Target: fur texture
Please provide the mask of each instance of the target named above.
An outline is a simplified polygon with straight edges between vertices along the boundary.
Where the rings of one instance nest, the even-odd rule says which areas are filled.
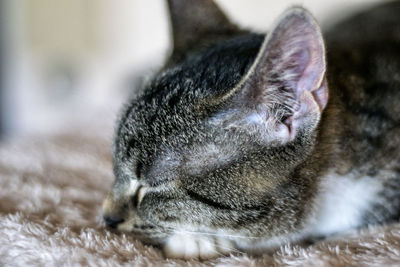
[[[396,223],[352,232],[345,235],[318,242],[310,246],[286,245],[273,253],[254,258],[243,254],[238,254],[203,262],[195,260],[190,261],[165,259],[160,250],[154,247],[144,245],[128,235],[112,233],[104,227],[101,216],[101,201],[114,178],[111,171],[110,138],[102,136],[93,136],[93,132],[102,132],[97,129],[88,135],[73,133],[56,136],[31,137],[1,144],[0,149],[0,266],[24,266],[28,265],[51,266],[155,266],[163,264],[169,266],[207,266],[213,264],[220,266],[379,266],[397,265],[400,260],[400,224]]]
[[[398,220],[400,207],[399,144],[400,119],[398,112],[400,59],[398,32],[400,20],[389,25],[373,18],[383,10],[388,16],[398,18],[399,2],[390,3],[366,11],[362,16],[371,18],[370,24],[380,23],[392,29],[382,41],[356,35],[348,42],[334,37],[347,30],[347,27],[337,27],[327,34],[329,42],[325,42],[317,22],[308,11],[300,7],[293,7],[284,12],[265,37],[238,31],[236,37],[221,34],[222,40],[214,40],[212,33],[215,28],[207,22],[201,23],[200,18],[228,23],[211,0],[170,0],[174,44],[183,58],[174,63],[174,53],[170,63],[147,84],[136,98],[129,101],[121,115],[115,135],[113,153],[115,182],[103,205],[105,221],[109,226],[163,247],[167,256],[185,258],[214,258],[232,248],[257,253],[275,249],[283,244],[326,236],[359,227]],[[191,36],[197,34],[197,24],[206,27],[199,38],[205,38],[206,46],[193,46]],[[200,17],[187,15],[197,6],[209,14]],[[337,198],[343,201],[340,209],[329,210],[337,205]],[[356,196],[357,191],[369,196],[362,198]],[[359,14],[347,21],[360,20]],[[342,190],[347,182],[351,191]],[[180,26],[186,20],[185,33]],[[236,27],[225,26],[222,31]]]

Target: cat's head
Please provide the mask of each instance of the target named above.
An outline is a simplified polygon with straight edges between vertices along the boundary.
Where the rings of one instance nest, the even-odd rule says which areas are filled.
[[[282,15],[273,29],[266,37],[237,30],[211,1],[170,0],[175,49],[170,63],[143,91],[141,95],[126,106],[117,127],[113,149],[115,182],[103,205],[106,223],[120,231],[131,233],[151,242],[162,245],[168,256],[205,258],[228,252],[235,248],[249,249],[258,245],[273,246],[297,234],[309,212],[316,184],[314,174],[305,167],[313,156],[318,136],[318,127],[322,112],[326,106],[328,94],[325,77],[325,51],[320,29],[310,14],[302,8],[292,8]]]

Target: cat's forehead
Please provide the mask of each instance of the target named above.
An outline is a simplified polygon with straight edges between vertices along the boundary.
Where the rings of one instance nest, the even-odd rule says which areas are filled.
[[[179,94],[194,94],[198,97],[206,96],[223,93],[235,86],[246,73],[253,62],[258,52],[264,37],[263,35],[244,35],[222,42],[189,55],[179,63],[164,69],[152,82],[147,90],[152,97],[157,97],[156,95],[168,96],[175,91]],[[189,101],[197,100],[194,98]]]
[[[151,125],[162,119],[165,124],[173,124],[177,117],[183,117],[193,112],[194,107],[198,106],[199,102],[204,102],[203,105],[207,105],[207,99],[211,98],[216,95],[220,95],[234,87],[244,75],[252,64],[264,37],[260,35],[253,35],[251,36],[236,37],[232,40],[221,43],[190,56],[185,60],[178,64],[167,68],[158,75],[148,84],[139,98],[135,100],[127,106],[120,121],[120,128],[137,128],[135,129],[129,129],[133,132],[145,132],[149,133]],[[176,122],[177,126],[183,121]],[[156,134],[162,134],[161,131]]]
[[[234,87],[245,74],[252,64],[262,42],[264,36],[255,35],[251,36],[241,37],[222,43],[196,54],[190,56],[184,61],[161,72],[145,89],[140,97],[127,106],[120,120],[114,151],[116,161],[128,161],[133,165],[135,161],[142,160],[144,165],[154,165],[167,166],[176,165],[177,160],[188,166],[196,166],[196,157],[206,158],[211,156],[219,161],[225,161],[232,157],[233,151],[227,151],[227,147],[223,143],[217,144],[207,129],[205,122],[214,116],[213,111],[208,109],[207,100],[219,95]],[[184,155],[186,159],[177,159],[175,155]]]

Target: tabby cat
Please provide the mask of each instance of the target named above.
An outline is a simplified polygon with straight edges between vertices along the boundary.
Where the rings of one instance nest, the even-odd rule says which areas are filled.
[[[113,151],[115,182],[103,205],[105,222],[109,227],[137,236],[147,242],[162,246],[167,257],[207,259],[239,250],[258,253],[273,249],[284,243],[325,236],[368,225],[398,220],[400,209],[400,18],[400,2],[391,2],[363,12],[327,31],[324,40],[319,26],[307,10],[296,6],[286,11],[267,35],[256,34],[240,29],[229,21],[211,0],[168,0],[173,32],[174,51],[163,69],[124,108],[116,129]]]

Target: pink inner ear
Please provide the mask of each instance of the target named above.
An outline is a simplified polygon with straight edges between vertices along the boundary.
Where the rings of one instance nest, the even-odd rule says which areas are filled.
[[[311,22],[311,18],[294,15],[285,20],[276,28],[270,40],[271,44],[267,50],[267,58],[272,56],[274,64],[269,65],[269,69],[273,72],[281,75],[281,80],[291,87],[297,100],[301,102],[301,95],[307,91],[312,93],[321,111],[326,105],[328,93],[326,83],[324,87],[322,85],[325,74],[325,55],[322,37],[317,26]]]
[[[322,78],[325,72],[324,59],[324,51],[320,48],[318,43],[310,37],[309,41],[298,44],[301,50],[298,54],[302,55],[296,59],[298,63],[303,66],[303,70],[298,83],[298,90],[303,91],[307,90],[311,91],[317,87],[322,82]]]
[[[299,78],[296,88],[296,94],[299,100],[300,95],[305,91],[310,91],[315,99],[321,112],[324,109],[327,103],[328,95],[328,90],[325,77],[324,51],[321,45],[318,41],[314,36],[305,36],[306,42],[297,43],[301,52],[296,53],[296,61],[301,67],[300,68],[302,73]]]
[[[298,49],[300,50],[293,55],[294,59],[293,59],[297,64],[299,66],[297,71],[300,73],[304,73],[305,72],[310,61],[310,52],[306,49],[300,49],[297,47],[307,47],[307,43],[305,42],[301,42],[293,44],[296,45],[296,49]]]
[[[326,107],[328,99],[328,90],[326,78],[325,77],[320,87],[312,92],[313,95],[321,111]]]

